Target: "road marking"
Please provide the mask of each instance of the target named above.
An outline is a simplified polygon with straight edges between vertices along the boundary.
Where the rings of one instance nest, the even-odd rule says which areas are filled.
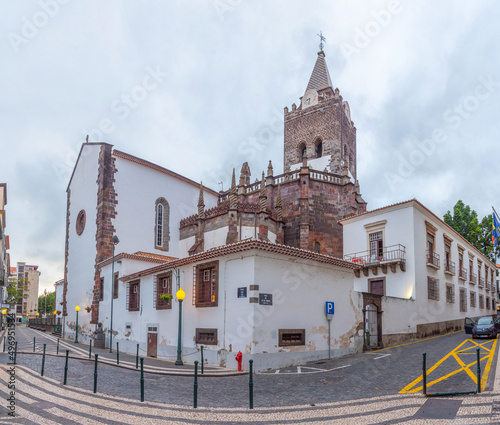
[[[463,332],[463,330],[459,330],[461,331],[457,331],[441,335],[439,335],[423,339],[419,339],[419,340],[406,343],[392,346],[373,351],[370,353],[374,353],[394,348],[408,345],[423,342],[429,340],[446,336],[461,332]]]
[[[477,386],[477,375],[470,369],[477,364],[476,358],[467,365],[458,355],[468,355],[473,354],[477,355],[476,349],[481,347],[484,351],[480,355],[480,363],[486,360],[486,365],[483,370],[481,378],[481,392],[485,389],[493,358],[496,350],[497,340],[486,341],[480,344],[470,339],[464,341],[454,349],[448,353],[435,364],[427,370],[427,379],[429,379],[429,375],[439,367],[444,362],[450,358],[454,358],[461,367],[451,372],[432,381],[427,382],[427,388],[452,376],[464,371]],[[401,390],[400,393],[415,393],[423,390],[423,385],[416,386],[423,381],[423,374]],[[462,348],[466,343],[472,343],[468,347]],[[485,345],[492,343],[490,349]],[[469,350],[474,349],[472,353]]]
[[[389,356],[391,356],[391,354],[387,354],[377,357],[375,357],[374,360],[382,358]]]
[[[282,370],[278,369],[273,373],[276,374],[308,374],[317,373],[328,372],[340,369],[346,368],[352,366],[350,365],[343,365],[345,366],[341,366],[330,369],[323,369],[311,367],[302,366],[298,366],[297,368],[297,372],[287,371],[289,370]],[[310,372],[305,372],[301,370],[304,369],[313,370]],[[269,372],[267,372],[260,372],[265,374]]]

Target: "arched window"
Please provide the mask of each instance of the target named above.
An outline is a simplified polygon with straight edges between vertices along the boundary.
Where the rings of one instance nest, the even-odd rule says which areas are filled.
[[[315,151],[316,158],[318,158],[322,157],[323,151],[322,141],[320,140],[319,140],[316,142]]]
[[[168,251],[169,247],[169,205],[165,198],[161,197],[156,200],[155,207],[155,249],[163,250],[164,251]]]
[[[317,253],[321,253],[321,246],[319,242],[315,242],[314,248],[314,252]]]
[[[307,150],[305,143],[301,143],[298,148],[299,152],[299,162],[302,162],[305,156],[306,156]]]

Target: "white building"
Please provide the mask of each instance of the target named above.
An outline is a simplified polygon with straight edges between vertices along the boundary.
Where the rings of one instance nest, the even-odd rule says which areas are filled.
[[[120,350],[135,353],[137,342],[143,354],[172,359],[176,359],[179,313],[179,304],[175,297],[178,287],[182,287],[186,294],[182,311],[182,346],[184,360],[191,363],[199,358],[199,347],[205,346],[204,356],[208,365],[236,367],[235,355],[241,350],[246,368],[249,358],[253,358],[256,371],[327,358],[329,354],[328,322],[325,313],[325,301],[334,301],[335,311],[332,321],[330,355],[334,357],[359,352],[362,348],[362,332],[361,297],[353,289],[353,271],[357,266],[339,259],[299,249],[249,239],[233,244],[211,249],[199,254],[137,271],[137,260],[124,255],[115,263],[115,270],[121,275],[117,297],[114,301],[114,341],[119,342]],[[110,312],[110,291],[106,290],[99,310]],[[111,275],[111,260],[102,263],[101,276]],[[174,294],[174,299],[165,301],[160,298],[161,293]],[[109,328],[109,317],[105,318],[104,327]]]
[[[464,318],[496,314],[494,281],[496,274],[496,265],[432,212],[416,200],[411,200],[341,220],[344,230],[344,259],[361,266],[354,281],[354,289],[362,293],[364,300],[363,307],[372,338],[371,345],[396,343],[409,337],[420,337],[451,330],[462,329]]]

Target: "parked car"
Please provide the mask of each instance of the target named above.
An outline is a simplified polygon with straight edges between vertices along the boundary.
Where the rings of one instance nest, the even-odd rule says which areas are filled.
[[[469,318],[465,318],[465,324],[464,326],[466,334],[472,334],[472,338],[489,337],[493,338],[497,338],[497,334],[500,333],[500,319],[495,319],[490,316],[484,316],[486,317],[481,317],[475,322]]]

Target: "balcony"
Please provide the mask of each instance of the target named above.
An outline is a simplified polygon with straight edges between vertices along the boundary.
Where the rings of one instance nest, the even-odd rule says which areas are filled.
[[[459,267],[459,274],[458,278],[465,281],[466,279],[467,281],[467,270],[463,267]]]
[[[486,291],[491,291],[489,290],[493,288],[490,288],[489,282],[486,282],[486,286],[485,287]]]
[[[427,250],[426,253],[426,265],[433,268],[438,269],[440,268],[440,259],[439,255],[434,252]]]
[[[473,284],[477,284],[477,276],[476,274],[471,272],[470,275],[469,283]]]
[[[479,287],[484,287],[485,283],[485,282],[484,278],[480,276],[479,279]],[[489,290],[488,287],[489,286],[486,286],[487,290]]]
[[[389,267],[394,274],[396,271],[396,265],[400,267],[401,271],[406,271],[405,249],[404,245],[399,244],[383,247],[382,252],[379,252],[380,255],[374,254],[369,250],[346,255],[344,256],[344,260],[358,265],[362,267],[363,273],[367,277],[371,269],[374,276],[377,275],[379,266],[381,268],[382,272],[386,274]],[[358,278],[361,275],[360,270],[355,270],[355,274]]]
[[[452,275],[455,275],[455,263],[452,261],[450,261],[446,262],[445,260],[445,270],[444,268],[445,273]]]

